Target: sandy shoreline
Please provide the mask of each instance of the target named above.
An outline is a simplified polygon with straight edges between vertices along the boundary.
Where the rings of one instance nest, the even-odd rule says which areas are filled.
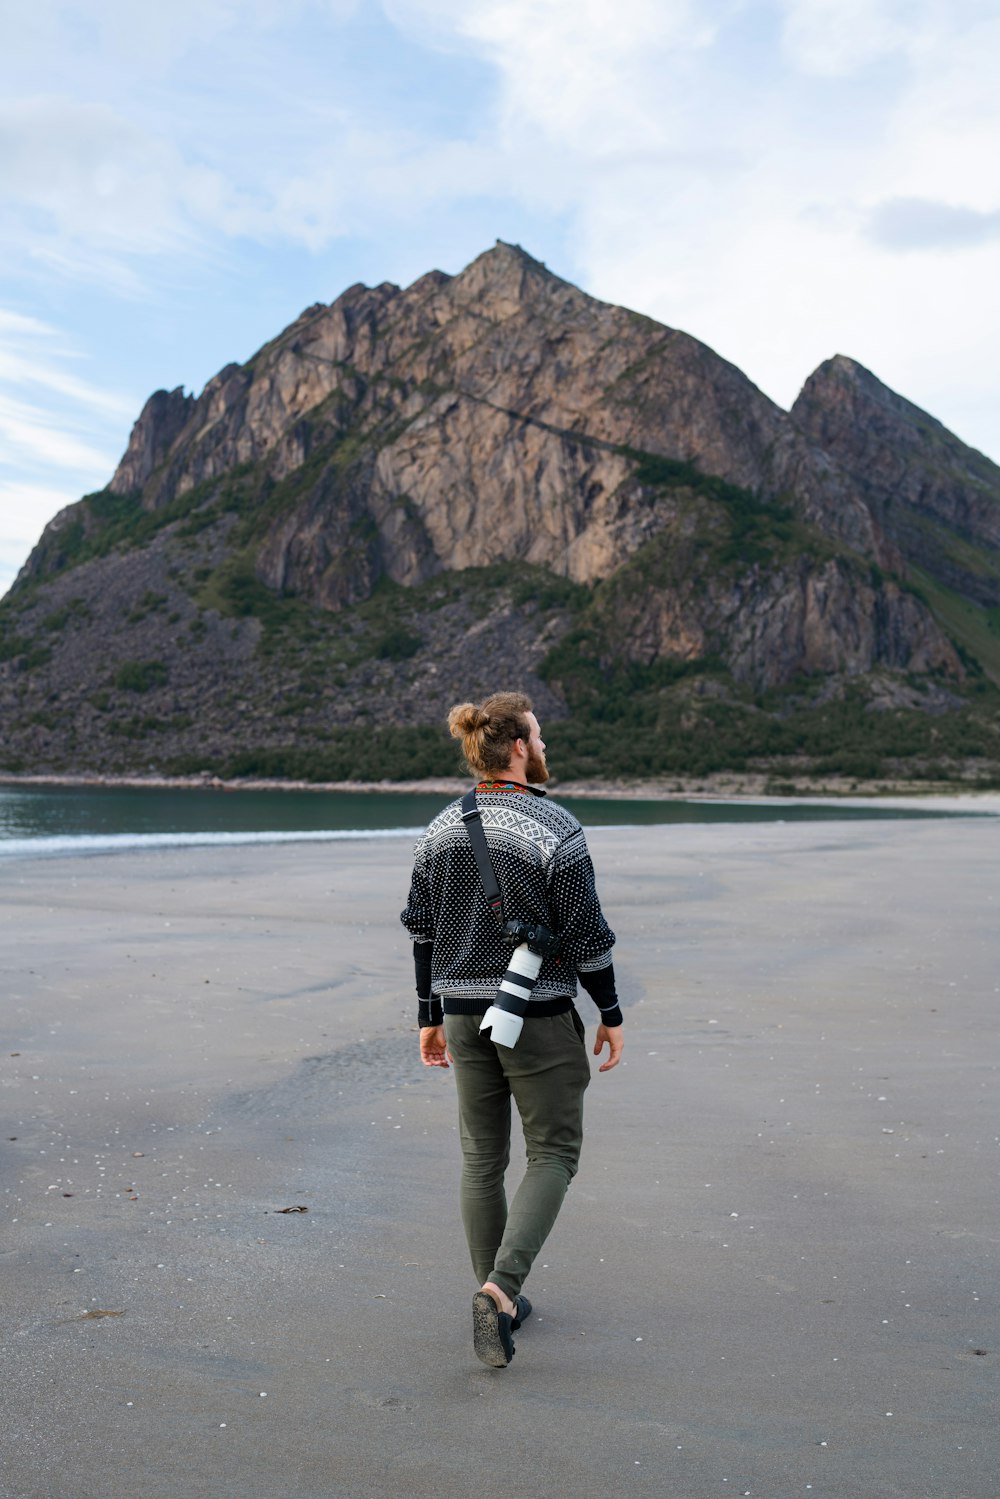
[[[617,948],[628,1035],[627,1064],[591,1085],[582,1169],[529,1287],[538,1308],[508,1372],[482,1370],[468,1345],[471,1280],[458,1221],[453,1080],[417,1066],[408,950],[396,920],[406,887],[410,842],[190,850],[19,862],[5,871],[0,927],[7,1002],[0,1016],[5,1376],[0,1392],[0,1493],[12,1499],[367,1499],[468,1499],[755,1494],[970,1499],[991,1491],[996,1475],[996,1086],[1000,1061],[995,828],[975,820],[595,829],[590,841]],[[516,1433],[517,1462],[499,1461]]]

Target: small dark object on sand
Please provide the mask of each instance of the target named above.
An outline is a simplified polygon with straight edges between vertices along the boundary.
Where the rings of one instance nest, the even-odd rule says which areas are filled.
[[[107,1318],[117,1318],[125,1315],[125,1311],[95,1308],[91,1308],[76,1316],[63,1319],[54,1325],[60,1326],[72,1323],[96,1320]]]
[[[307,1206],[303,1205],[294,1205],[275,1211],[281,1214],[306,1213],[309,1210]]]

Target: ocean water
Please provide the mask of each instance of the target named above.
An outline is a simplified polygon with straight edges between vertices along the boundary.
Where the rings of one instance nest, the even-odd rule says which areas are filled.
[[[449,799],[446,794],[398,792],[223,791],[218,789],[91,787],[36,787],[0,785],[0,859],[49,854],[83,854],[143,848],[333,840],[417,835]],[[939,811],[899,809],[874,803],[858,806],[841,803],[628,800],[559,797],[585,827],[684,823],[814,821],[948,815]]]

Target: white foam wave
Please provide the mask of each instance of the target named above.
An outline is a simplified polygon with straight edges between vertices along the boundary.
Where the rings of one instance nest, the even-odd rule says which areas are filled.
[[[43,836],[28,838],[0,839],[0,857],[108,853],[206,846],[222,847],[303,842],[320,842],[400,837],[418,837],[424,830],[420,827],[397,827],[391,828],[247,832],[191,832],[136,834],[92,834]]]

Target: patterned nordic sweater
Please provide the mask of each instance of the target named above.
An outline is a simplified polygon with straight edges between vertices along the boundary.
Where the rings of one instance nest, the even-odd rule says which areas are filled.
[[[577,988],[577,976],[592,994],[607,1024],[621,1024],[614,985],[611,951],[615,938],[602,913],[584,833],[575,817],[536,790],[511,783],[486,782],[478,788],[477,805],[507,916],[544,924],[562,937],[559,954],[544,961],[525,1018],[568,1011]],[[483,1014],[493,1001],[512,952],[489,910],[458,798],[433,820],[416,845],[410,894],[400,920],[413,937],[421,1024],[440,1024],[440,1004],[446,1013]],[[510,789],[481,789],[501,784]]]

